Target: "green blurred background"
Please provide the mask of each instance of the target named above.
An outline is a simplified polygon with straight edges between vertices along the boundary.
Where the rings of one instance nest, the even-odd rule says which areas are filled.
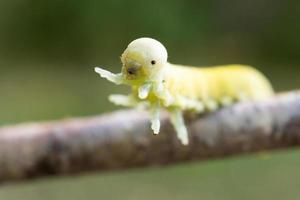
[[[146,1],[132,0],[128,1],[114,0],[109,1],[45,0],[0,0],[0,124],[11,124],[26,121],[56,119],[75,116],[93,115],[117,109],[106,100],[109,93],[127,92],[128,88],[115,86],[99,78],[93,71],[93,66],[102,66],[115,72],[120,70],[120,55],[130,41],[139,37],[152,37],[161,41],[168,49],[170,62],[204,66],[234,63],[254,65],[269,77],[277,91],[297,89],[300,85],[300,11],[299,1],[288,0],[284,1],[278,0],[207,0],[203,1],[187,0]],[[9,185],[0,188],[0,199],[119,199],[276,199],[296,199],[299,192],[296,186],[300,184],[299,175],[300,151],[290,151],[276,154],[266,154],[234,159],[184,165],[159,169],[136,170],[105,174],[94,174],[72,178],[46,179],[25,184]]]

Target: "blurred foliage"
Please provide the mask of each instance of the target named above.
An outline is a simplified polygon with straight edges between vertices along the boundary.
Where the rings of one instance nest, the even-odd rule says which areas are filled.
[[[107,95],[111,93],[126,93],[128,88],[115,86],[100,78],[93,71],[93,66],[100,65],[116,72],[120,70],[119,56],[130,41],[139,37],[152,37],[161,41],[168,49],[170,62],[202,66],[235,63],[252,65],[263,71],[271,80],[277,91],[295,89],[300,87],[300,49],[299,2],[295,0],[243,0],[205,0],[201,1],[191,0],[142,1],[138,0],[87,0],[83,1],[71,0],[60,1],[56,0],[0,0],[0,124],[7,124],[32,120],[40,120],[97,114],[115,109],[107,100]],[[106,197],[111,200],[118,190],[122,199],[139,199],[140,195],[149,199],[179,199],[183,198],[192,199],[197,196],[207,199],[252,199],[256,198],[279,199],[296,195],[298,191],[294,186],[300,183],[294,175],[298,174],[299,155],[297,153],[280,157],[275,161],[261,162],[260,160],[208,163],[200,166],[196,165],[176,168],[97,177],[77,180],[75,184],[70,180],[59,182],[34,183],[23,188],[5,187],[0,192],[0,199],[41,199],[71,199],[89,196],[90,191],[92,198]],[[71,191],[64,198],[65,184]],[[283,190],[282,186],[290,185],[289,190]],[[280,166],[288,174],[282,173]],[[107,191],[107,182],[111,185]]]
[[[136,0],[126,1],[119,0],[105,1],[86,0],[82,1],[67,0],[63,1],[53,0],[40,1],[34,0],[0,0],[0,10],[3,16],[0,20],[2,52],[6,58],[21,61],[25,60],[34,61],[45,59],[57,62],[67,61],[74,63],[95,63],[113,62],[131,40],[143,36],[149,36],[159,39],[168,47],[172,60],[192,62],[204,64],[209,64],[229,62],[253,62],[257,59],[268,62],[273,61],[283,63],[287,62],[299,64],[300,60],[300,41],[299,37],[300,29],[298,22],[300,15],[297,1],[264,0],[248,1],[240,1],[236,0],[230,1],[215,0],[209,1],[175,1],[171,0],[161,1],[140,1]],[[197,57],[190,61],[191,57]]]
[[[88,115],[111,110],[113,105],[108,104],[106,97],[111,92],[118,92],[124,89],[112,85],[99,78],[93,71],[93,67],[98,65],[111,66],[113,71],[120,70],[119,56],[129,42],[136,38],[146,36],[155,38],[164,43],[169,52],[169,61],[176,63],[200,65],[213,65],[235,63],[247,64],[256,66],[266,74],[272,81],[277,90],[282,90],[298,88],[300,84],[298,76],[300,60],[300,27],[297,20],[300,16],[296,1],[265,0],[247,1],[227,1],[217,0],[195,1],[191,0],[181,1],[166,0],[140,1],[136,0],[126,1],[117,0],[105,1],[88,0],[84,1],[68,0],[63,1],[53,0],[38,1],[34,0],[0,0],[0,12],[2,16],[0,20],[0,111],[0,124],[4,124],[30,120],[49,119],[81,115]]]

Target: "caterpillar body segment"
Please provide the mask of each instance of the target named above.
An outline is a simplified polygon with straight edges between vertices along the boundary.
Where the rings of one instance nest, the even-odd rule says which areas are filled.
[[[151,127],[155,135],[159,133],[160,125],[160,110],[165,107],[170,113],[172,123],[179,139],[184,145],[188,144],[188,136],[186,127],[184,124],[183,111],[191,111],[201,113],[215,110],[221,107],[230,105],[235,102],[239,101],[254,100],[261,100],[269,97],[273,95],[273,90],[271,85],[267,79],[258,71],[252,67],[241,65],[231,65],[211,67],[195,67],[176,65],[167,62],[167,52],[164,46],[159,42],[150,38],[140,38],[130,43],[122,55],[121,59],[123,66],[120,74],[115,74],[103,69],[96,67],[95,70],[102,77],[116,84],[123,84],[131,86],[132,93],[127,96],[123,95],[112,95],[108,98],[117,105],[136,107],[142,106],[149,108],[151,116]]]
[[[253,100],[260,100],[268,97],[273,94],[273,90],[267,79],[259,72],[252,67],[240,65],[229,65],[213,67],[204,67],[198,68],[181,66],[170,64],[168,66],[168,72],[165,77],[165,87],[168,88],[169,93],[175,98],[175,102],[179,102],[178,98],[185,97],[186,99],[202,101],[206,108],[214,107],[212,101],[219,105],[227,105],[234,101]]]

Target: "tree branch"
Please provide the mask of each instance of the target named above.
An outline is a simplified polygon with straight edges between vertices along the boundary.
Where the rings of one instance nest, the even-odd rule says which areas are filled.
[[[168,118],[168,114],[164,112],[161,118],[162,122],[161,133],[155,137],[150,129],[150,121],[147,112],[132,110],[123,110],[100,116],[39,123],[30,123],[4,127],[0,128],[0,182],[16,179],[24,179],[48,175],[68,174],[94,170],[107,170],[156,165],[162,165],[190,160],[201,160],[268,149],[281,148],[300,144],[300,91],[283,94],[262,102],[249,102],[237,104],[203,116],[186,116],[186,122],[189,132],[190,146],[182,146],[178,140]]]

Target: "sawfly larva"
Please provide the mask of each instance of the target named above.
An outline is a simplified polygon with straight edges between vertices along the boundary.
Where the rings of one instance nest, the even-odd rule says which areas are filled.
[[[155,135],[158,134],[160,129],[160,111],[162,107],[170,111],[171,121],[177,133],[178,138],[184,145],[188,145],[188,135],[186,127],[184,123],[183,112],[188,110],[201,113],[215,110],[222,106],[226,106],[238,101],[265,99],[273,94],[273,90],[271,85],[267,79],[258,71],[252,67],[240,65],[231,65],[211,67],[192,67],[172,64],[167,61],[167,49],[159,42],[150,38],[140,38],[131,42],[121,56],[122,67],[121,73],[115,74],[96,66],[95,70],[102,77],[116,84],[123,84],[131,86],[132,93],[128,95],[110,95],[109,100],[118,105],[135,107],[141,104],[146,105],[149,109],[151,113],[151,127]]]

